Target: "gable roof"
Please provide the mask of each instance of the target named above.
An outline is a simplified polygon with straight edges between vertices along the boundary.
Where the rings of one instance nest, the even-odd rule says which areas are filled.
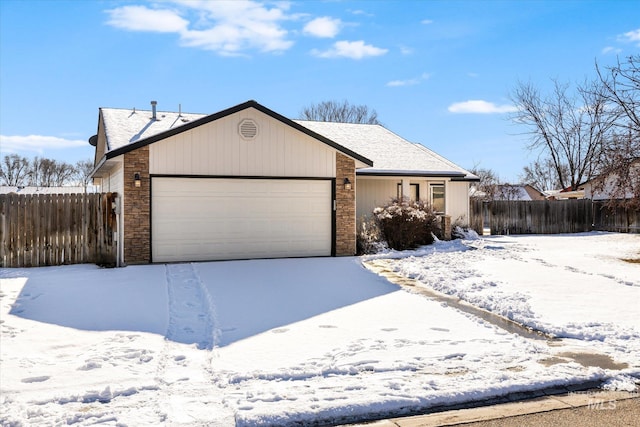
[[[380,125],[375,125],[291,120],[263,106],[255,101],[251,100],[211,115],[200,114],[157,111],[155,121],[150,110],[101,108],[100,113],[106,136],[106,152],[103,160],[113,158],[125,153],[249,108],[253,108],[326,144],[368,166],[357,170],[357,175],[447,177],[453,180],[477,181],[478,177],[458,166],[424,146],[407,141]]]
[[[356,170],[358,175],[391,176],[402,176],[449,177],[460,180],[479,180],[476,176],[432,151],[423,145],[410,142],[380,125],[325,122],[296,120],[294,121],[325,136],[348,148],[374,160],[373,167]]]
[[[156,112],[156,117],[154,121],[151,111],[144,110],[140,111],[130,110],[101,108],[100,111],[105,130],[107,144],[105,158],[109,159],[205,124],[212,122],[249,108],[253,108],[330,146],[340,152],[369,166],[373,165],[373,161],[331,140],[325,136],[308,129],[252,100],[246,102],[210,115],[169,112]]]

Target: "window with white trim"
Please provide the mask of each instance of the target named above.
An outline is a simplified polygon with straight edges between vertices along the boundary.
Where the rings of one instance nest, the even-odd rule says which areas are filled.
[[[410,189],[409,196],[411,201],[419,201],[420,199],[419,184],[410,184]],[[397,197],[400,201],[401,200],[403,195],[402,192],[402,183],[398,183],[397,186]]]
[[[430,186],[430,202],[433,209],[437,213],[445,213],[445,187],[444,183],[431,183]]]

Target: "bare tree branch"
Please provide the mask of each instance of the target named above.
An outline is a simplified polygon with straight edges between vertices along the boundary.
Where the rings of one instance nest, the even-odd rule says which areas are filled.
[[[22,186],[26,185],[29,174],[29,160],[16,154],[11,154],[4,157],[3,161],[0,165],[0,176],[2,185],[13,186]]]
[[[352,105],[346,100],[341,103],[336,101],[324,101],[317,104],[313,104],[302,109],[300,114],[303,120],[308,120],[330,122],[370,124],[381,124],[378,120],[376,110],[371,110],[365,105]]]
[[[513,91],[511,97],[519,110],[511,116],[513,121],[528,128],[527,134],[531,135],[530,150],[539,150],[553,166],[558,182],[563,188],[570,187],[575,191],[580,183],[590,179],[597,174],[601,165],[602,151],[611,134],[615,119],[606,108],[607,100],[596,83],[586,82],[579,86],[574,95],[569,93],[569,85],[553,80],[554,86],[551,94],[545,97],[531,84],[519,83]]]

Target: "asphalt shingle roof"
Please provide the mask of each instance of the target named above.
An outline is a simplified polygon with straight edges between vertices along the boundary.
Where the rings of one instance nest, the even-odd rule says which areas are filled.
[[[408,141],[380,125],[341,123],[292,120],[296,123],[352,151],[373,161],[373,167],[359,169],[356,173],[366,175],[406,175],[447,176],[468,179],[478,179],[474,175],[420,144],[416,144]],[[156,120],[152,120],[152,112],[148,110],[101,108],[107,140],[107,152],[114,151],[164,132],[172,130],[207,116],[203,114],[183,113],[160,111],[156,113]]]

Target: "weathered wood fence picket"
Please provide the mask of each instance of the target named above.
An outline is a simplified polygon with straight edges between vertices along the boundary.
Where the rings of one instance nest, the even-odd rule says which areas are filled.
[[[116,193],[103,194],[38,194],[32,195],[0,194],[0,258],[3,267],[31,267],[86,263],[94,263],[104,265],[114,265],[116,260],[116,243],[114,239],[115,224],[116,220],[112,205],[116,197]]]
[[[604,231],[640,233],[640,211],[621,206],[611,207],[604,202],[584,199],[582,200],[531,201],[491,201],[471,200],[471,217],[470,226],[480,234],[485,229],[489,228],[491,234],[549,234],[582,232],[595,230]]]

